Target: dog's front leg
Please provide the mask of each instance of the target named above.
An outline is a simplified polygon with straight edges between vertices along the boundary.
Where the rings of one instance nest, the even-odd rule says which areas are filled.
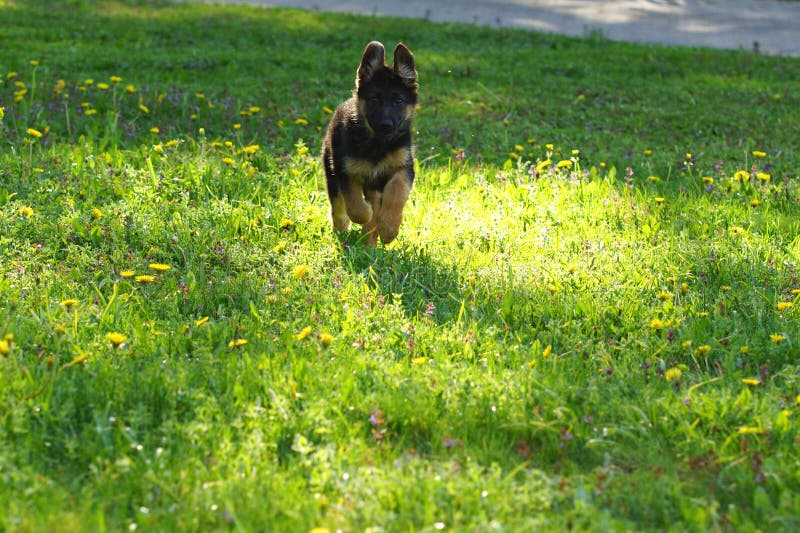
[[[402,213],[404,206],[408,199],[412,184],[405,169],[396,173],[388,182],[383,191],[381,206],[377,216],[377,231],[383,243],[388,244],[396,238],[402,221]]]
[[[347,189],[343,192],[344,202],[347,214],[351,220],[359,224],[368,224],[373,217],[373,207],[365,200],[361,182],[352,181]]]
[[[369,222],[362,226],[362,234],[365,238],[365,243],[372,247],[376,246],[378,234],[376,230],[378,222],[378,215],[381,203],[381,191],[371,190],[365,193],[366,200],[370,204],[373,214]]]

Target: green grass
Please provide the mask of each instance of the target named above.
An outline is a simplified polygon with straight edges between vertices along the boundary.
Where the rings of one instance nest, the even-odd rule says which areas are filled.
[[[282,10],[143,2],[6,2],[0,9],[0,295],[0,529],[11,531],[195,530],[302,531],[569,530],[797,530],[800,525],[798,461],[800,193],[800,60],[712,50],[648,47],[507,30]],[[332,234],[318,153],[328,111],[349,94],[360,52],[370,39],[406,42],[415,53],[421,83],[417,144],[420,167],[399,239],[390,246],[365,250],[354,232],[341,242]]]

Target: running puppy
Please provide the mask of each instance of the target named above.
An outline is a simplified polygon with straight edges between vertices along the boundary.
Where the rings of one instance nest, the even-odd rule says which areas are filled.
[[[334,230],[341,232],[347,230],[351,220],[362,225],[362,233],[368,245],[375,247],[378,235],[383,243],[388,244],[397,236],[402,219],[402,211],[414,182],[414,158],[411,126],[417,100],[418,82],[413,56],[408,48],[401,43],[395,47],[392,67],[385,65],[385,48],[380,42],[372,41],[365,47],[357,73],[353,97],[341,104],[334,113],[327,129],[323,149],[323,162]]]

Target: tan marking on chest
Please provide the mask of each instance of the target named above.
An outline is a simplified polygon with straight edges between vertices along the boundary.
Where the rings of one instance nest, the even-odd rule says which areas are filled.
[[[404,168],[409,156],[409,150],[403,147],[390,152],[386,156],[376,163],[363,159],[349,157],[345,159],[345,169],[349,175],[364,182],[382,175],[390,175]]]

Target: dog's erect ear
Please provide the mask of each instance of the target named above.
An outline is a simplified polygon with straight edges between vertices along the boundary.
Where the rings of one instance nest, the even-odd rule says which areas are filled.
[[[360,65],[357,72],[356,85],[369,81],[379,69],[385,65],[385,49],[382,43],[375,41],[371,41],[365,48],[362,57]]]
[[[404,44],[399,43],[394,50],[393,71],[402,78],[405,84],[412,88],[416,88],[417,82],[417,73],[415,67],[413,56],[409,49]]]

